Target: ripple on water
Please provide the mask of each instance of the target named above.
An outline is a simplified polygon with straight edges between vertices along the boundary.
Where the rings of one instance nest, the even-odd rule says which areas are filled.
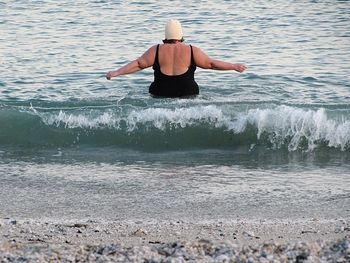
[[[312,102],[345,103],[350,92],[343,88],[349,86],[348,74],[350,62],[350,56],[348,36],[350,31],[347,21],[350,8],[345,2],[338,1],[333,4],[308,2],[287,4],[266,2],[257,4],[246,1],[237,2],[234,9],[231,2],[219,0],[214,2],[205,1],[205,5],[199,6],[194,3],[173,6],[169,15],[169,4],[159,5],[157,1],[124,3],[117,3],[113,6],[107,3],[93,1],[83,6],[62,0],[58,5],[52,6],[50,1],[25,3],[19,0],[12,5],[4,5],[5,11],[0,20],[0,25],[3,38],[10,40],[0,51],[0,57],[10,58],[15,57],[15,62],[0,72],[0,79],[7,79],[0,83],[1,88],[15,85],[28,90],[28,99],[38,82],[42,85],[49,85],[57,88],[49,90],[63,100],[74,96],[85,99],[95,96],[98,91],[100,96],[107,98],[121,92],[126,88],[133,94],[145,94],[144,99],[148,99],[147,88],[153,77],[151,69],[131,76],[122,76],[114,81],[101,85],[103,79],[91,72],[105,72],[139,56],[150,46],[161,41],[163,37],[163,25],[169,17],[179,18],[183,24],[186,41],[201,48],[214,58],[237,62],[245,62],[248,66],[248,71],[238,77],[236,73],[218,72],[213,73],[197,71],[197,76],[203,91],[213,99],[217,93],[227,96],[227,91],[209,87],[235,87],[236,97],[260,100],[260,94],[254,87],[267,87],[270,92],[269,101],[277,99],[289,103],[300,103],[302,94],[290,93],[287,97],[279,96],[280,84],[284,84],[286,89],[306,89],[313,85],[319,88],[326,87],[344,96],[330,97],[321,91],[309,98]],[[25,81],[19,82],[7,76],[20,73],[24,79],[36,78],[35,83]],[[320,65],[338,65],[331,72]],[[59,93],[62,88],[75,93]],[[287,76],[277,81],[276,76]],[[152,10],[152,19],[146,18]],[[20,11],[26,9],[25,15]],[[49,91],[41,86],[42,90]]]

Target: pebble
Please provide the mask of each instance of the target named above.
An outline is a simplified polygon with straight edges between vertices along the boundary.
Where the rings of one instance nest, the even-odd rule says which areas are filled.
[[[226,255],[221,255],[217,257],[216,256],[215,261],[220,262],[229,262],[230,258]]]
[[[96,233],[101,232],[101,228],[99,227],[95,227],[93,231]]]
[[[350,262],[350,236],[336,241],[327,243],[322,241],[305,243],[293,243],[282,245],[274,243],[266,243],[249,246],[240,246],[228,242],[216,244],[209,240],[200,240],[185,243],[177,242],[162,244],[157,243],[130,247],[125,247],[118,244],[96,245],[77,245],[71,244],[68,240],[63,244],[23,244],[19,245],[15,242],[11,241],[3,242],[0,247],[0,257],[3,262],[46,262],[50,261],[71,262],[84,262],[88,261],[97,262],[243,262],[334,262]]]
[[[0,222],[0,227],[2,224],[7,225],[16,225],[18,224],[17,220],[9,218],[3,218],[5,219]]]
[[[132,235],[138,237],[142,237],[147,235],[148,234],[147,231],[141,228],[137,229],[135,232],[134,231]]]
[[[248,239],[252,239],[252,238],[256,237],[254,233],[255,232],[249,231],[243,231],[242,235],[246,238]]]
[[[341,233],[345,231],[345,229],[344,225],[337,225],[335,229],[335,233]]]

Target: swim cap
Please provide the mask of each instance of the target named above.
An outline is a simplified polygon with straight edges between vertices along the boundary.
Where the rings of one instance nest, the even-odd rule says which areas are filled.
[[[170,39],[177,40],[181,40],[183,37],[182,27],[179,21],[177,20],[172,19],[168,21],[165,28],[165,39],[168,40],[172,40]]]

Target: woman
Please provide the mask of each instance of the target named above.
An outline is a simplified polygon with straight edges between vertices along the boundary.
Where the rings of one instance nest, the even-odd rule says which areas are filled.
[[[149,49],[139,58],[116,70],[107,73],[106,77],[109,81],[114,77],[121,75],[133,73],[153,66],[154,72],[154,82],[149,86],[149,91],[152,95],[166,97],[179,97],[199,94],[199,89],[197,84],[194,79],[194,73],[197,66],[203,69],[226,70],[234,70],[242,73],[247,67],[242,64],[234,64],[212,59],[200,49],[194,46],[184,44],[182,29],[180,22],[176,20],[169,20],[165,29],[165,39],[161,45],[154,45]]]

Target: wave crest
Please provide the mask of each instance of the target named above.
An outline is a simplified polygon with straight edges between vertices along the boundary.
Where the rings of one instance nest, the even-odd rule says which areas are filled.
[[[13,141],[23,143],[34,141],[37,143],[41,141],[45,145],[55,144],[57,142],[69,142],[75,135],[85,143],[114,145],[139,146],[147,141],[148,145],[156,144],[160,147],[172,145],[176,147],[218,148],[231,148],[238,145],[262,145],[274,149],[286,148],[290,151],[303,150],[311,151],[318,147],[323,146],[330,148],[337,148],[343,151],[349,149],[350,141],[350,121],[346,117],[343,110],[328,112],[323,108],[315,109],[306,109],[288,106],[280,106],[265,108],[256,108],[243,110],[236,105],[223,105],[192,106],[173,108],[139,108],[123,106],[116,107],[84,109],[80,108],[53,111],[49,109],[38,111],[31,107],[29,111],[22,111],[7,110],[0,113],[0,117],[3,123],[10,122],[14,119],[18,121],[1,127],[0,143]],[[39,131],[30,133],[25,130],[22,125],[30,126]]]
[[[260,139],[265,133],[271,143],[277,147],[279,147],[287,141],[288,143],[288,149],[291,151],[297,150],[300,145],[306,140],[308,146],[307,149],[312,151],[321,142],[326,143],[328,147],[338,147],[342,150],[346,149],[350,142],[350,121],[342,120],[335,120],[329,119],[324,108],[321,108],[317,110],[307,110],[285,106],[280,106],[274,109],[257,109],[249,110],[246,115],[241,116],[246,125],[250,124],[257,128],[257,138]]]

